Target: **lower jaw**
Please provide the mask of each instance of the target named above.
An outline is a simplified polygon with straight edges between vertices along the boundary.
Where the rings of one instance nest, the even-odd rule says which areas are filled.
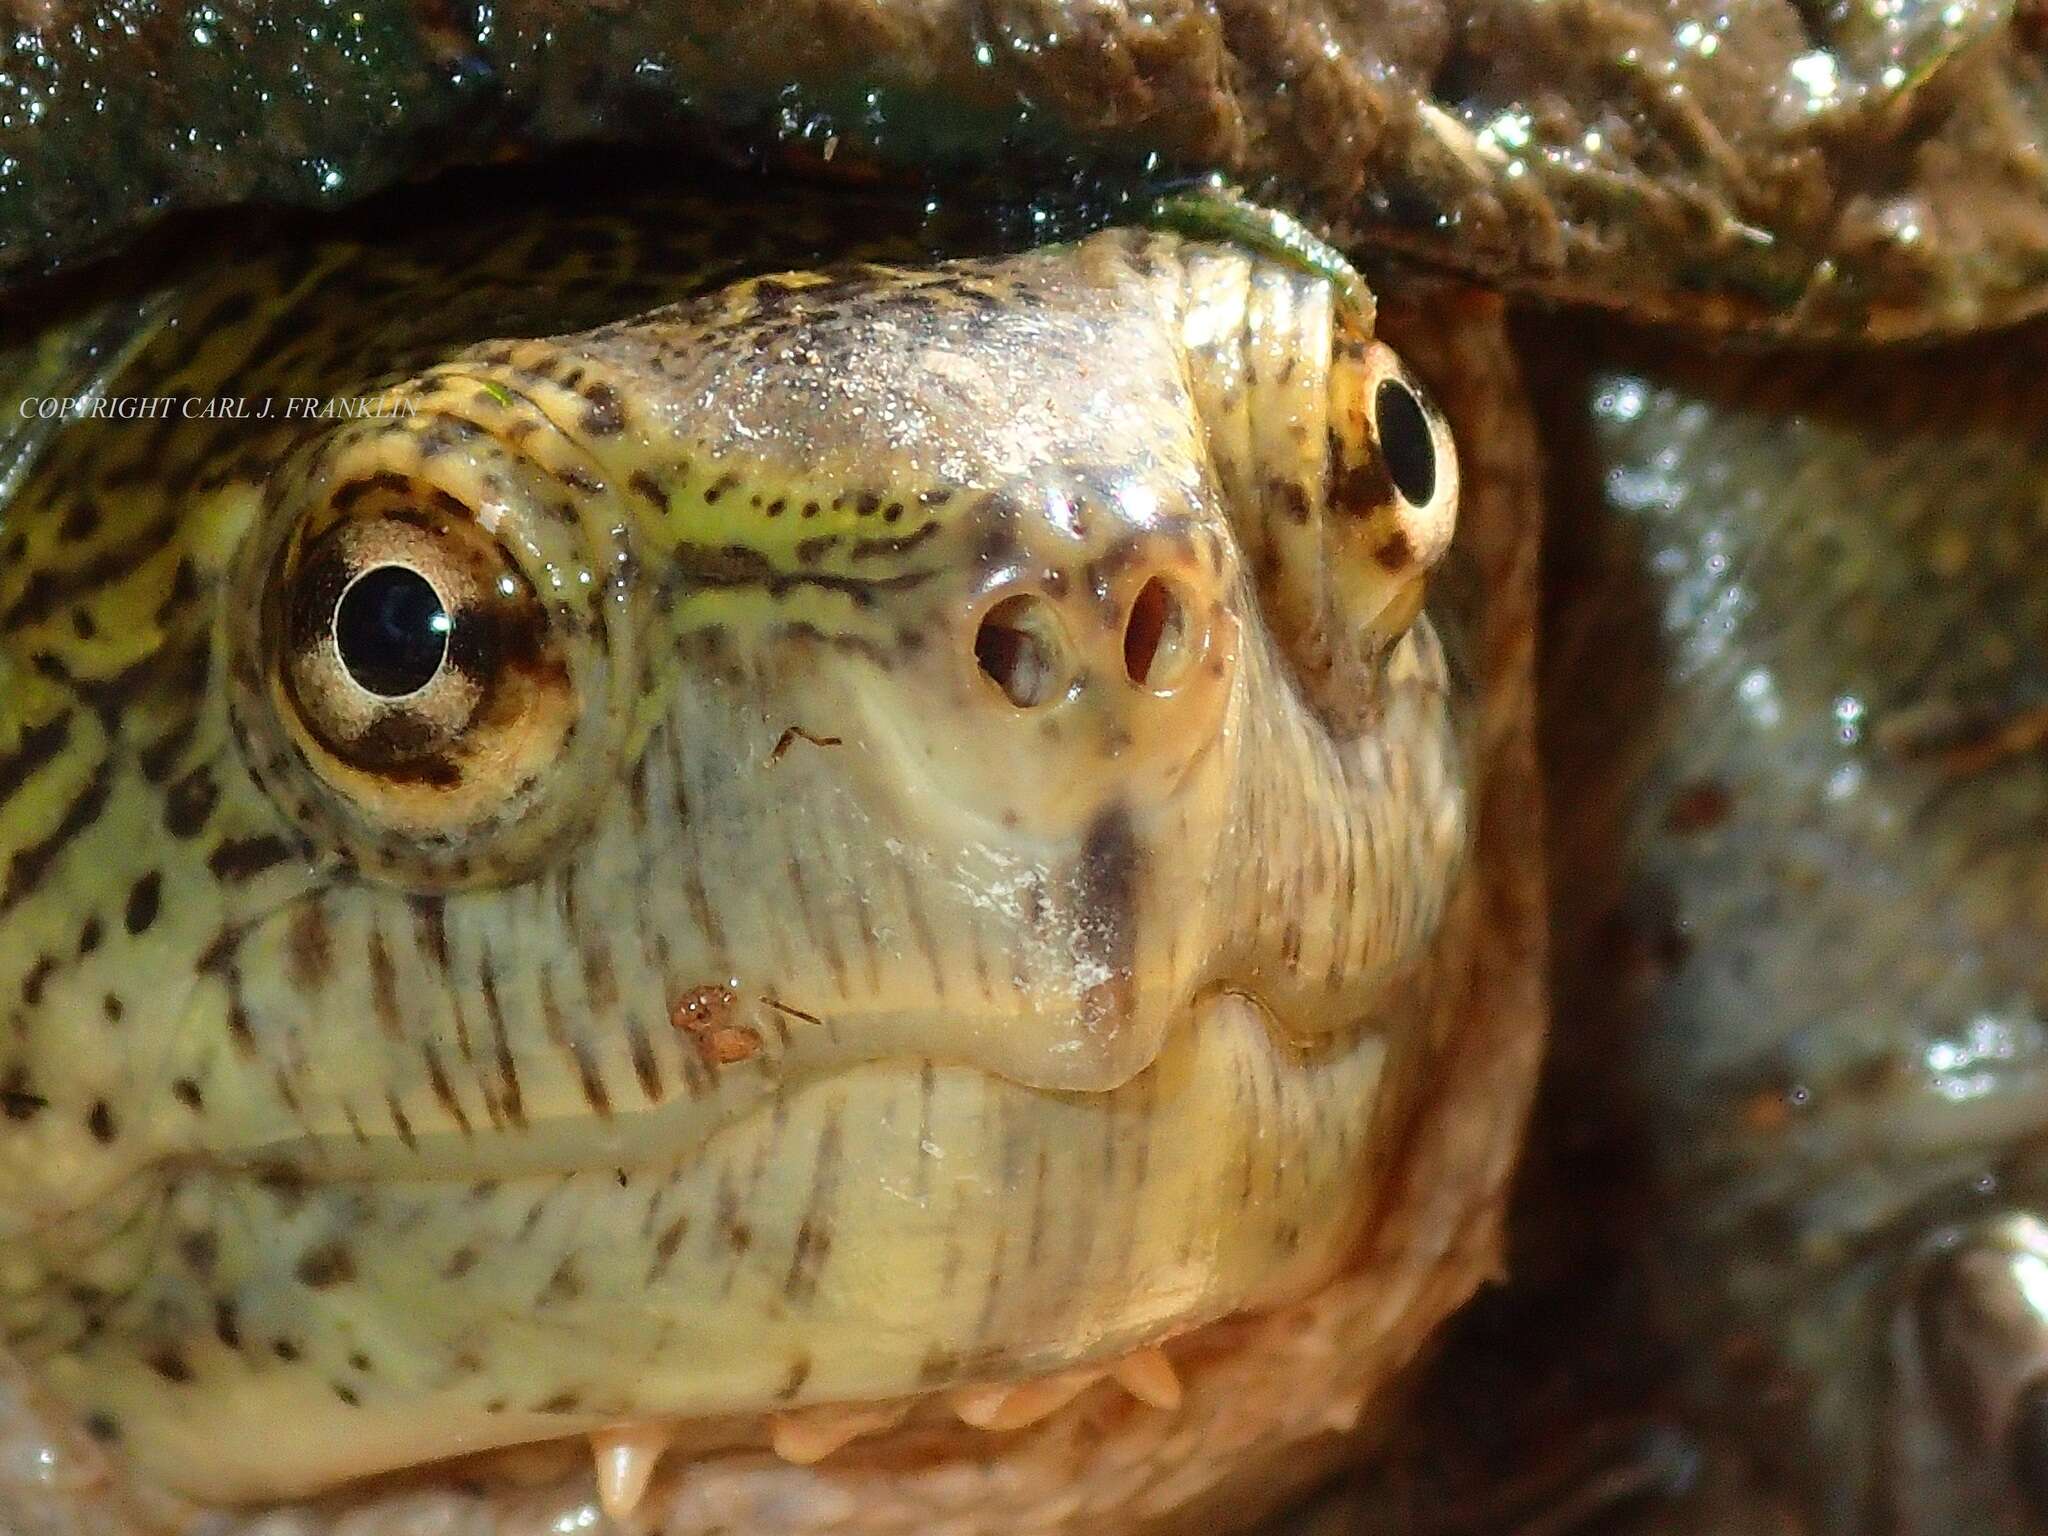
[[[1213,998],[1145,1074],[1109,1094],[1040,1094],[962,1069],[878,1065],[824,1077],[720,1135],[672,1176],[608,1171],[494,1189],[489,1201],[429,1181],[407,1189],[316,1186],[290,1214],[241,1213],[282,1275],[273,1298],[243,1307],[238,1350],[217,1345],[206,1313],[180,1341],[182,1381],[167,1386],[149,1367],[151,1340],[110,1331],[43,1370],[75,1412],[112,1411],[138,1475],[206,1504],[262,1505],[473,1453],[597,1435],[613,1506],[624,1508],[671,1441],[670,1463],[751,1445],[799,1463],[942,1434],[1012,1434],[1051,1409],[1048,1425],[1115,1400],[1164,1414],[1175,1390],[1150,1347],[1165,1338],[1173,1355],[1326,1284],[1355,1254],[1392,1139],[1381,1122],[1405,1115],[1381,1081],[1409,1076],[1379,1036],[1357,1036],[1301,1055],[1250,1003]],[[342,1228],[353,1233],[352,1278],[316,1292],[289,1284],[310,1244]],[[698,1214],[658,1285],[648,1279],[653,1190]],[[806,1217],[833,1136],[839,1183],[828,1223]],[[575,1257],[576,1294],[537,1304],[563,1254]],[[753,1225],[735,1254],[698,1245],[722,1223]],[[282,1323],[296,1329],[293,1363],[281,1365],[264,1346]],[[183,1297],[143,1294],[137,1314],[164,1318]],[[461,1244],[482,1257],[453,1281],[445,1252]],[[522,1228],[519,1213],[549,1199],[542,1225]],[[372,1363],[360,1391],[350,1385],[352,1356]]]
[[[822,1468],[824,1476],[876,1461],[997,1458],[1027,1432],[1060,1435],[1083,1423],[1098,1428],[1145,1416],[1164,1426],[1178,1417],[1186,1398],[1183,1371],[1229,1347],[1242,1319],[1204,1326],[1165,1345],[1149,1344],[1111,1361],[1014,1381],[971,1385],[873,1403],[821,1405],[772,1414],[705,1420],[645,1420],[608,1426],[588,1433],[511,1446],[395,1475],[392,1482],[431,1486],[443,1480],[511,1488],[577,1488],[588,1478],[589,1500],[610,1519],[624,1523],[659,1502],[658,1475],[670,1486],[707,1462],[770,1458],[790,1469]],[[1331,1403],[1327,1416],[1332,1428],[1351,1428],[1362,1405],[1352,1398]]]
[[[1065,1468],[1071,1498],[1100,1500],[1130,1482],[1088,1467],[1089,1451],[1106,1452],[1108,1461],[1162,1475],[1176,1455],[1199,1445],[1217,1477],[1261,1439],[1287,1444],[1352,1435],[1361,1426],[1380,1365],[1374,1346],[1387,1340],[1342,1337],[1355,1322],[1356,1281],[1289,1308],[1226,1318],[1105,1362],[1013,1381],[964,1386],[874,1403],[817,1406],[780,1413],[709,1420],[646,1420],[499,1449],[411,1470],[381,1480],[388,1492],[466,1486],[506,1505],[549,1501],[571,1520],[594,1509],[627,1530],[640,1519],[667,1530],[674,1506],[694,1489],[749,1467],[755,1479],[783,1479],[788,1489],[872,1482],[878,1473],[908,1481],[898,1501],[931,1475],[981,1482],[995,1469]]]
[[[0,1368],[0,1507],[39,1536],[556,1536],[572,1532],[714,1536],[769,1530],[784,1536],[999,1536],[1216,1533],[1243,1528],[1368,1447],[1400,1402],[1396,1383],[1437,1324],[1495,1262],[1492,1241],[1431,1254],[1427,1265],[1377,1254],[1298,1303],[1220,1320],[1165,1342],[1181,1395],[1177,1406],[1148,1401],[1109,1376],[1024,1428],[976,1428],[962,1421],[950,1391],[912,1400],[899,1423],[861,1434],[816,1461],[790,1461],[773,1450],[780,1415],[637,1425],[638,1433],[664,1450],[631,1469],[592,1454],[589,1436],[566,1437],[426,1464],[355,1483],[308,1501],[236,1511],[190,1503],[120,1476],[110,1458],[35,1415],[35,1394]]]

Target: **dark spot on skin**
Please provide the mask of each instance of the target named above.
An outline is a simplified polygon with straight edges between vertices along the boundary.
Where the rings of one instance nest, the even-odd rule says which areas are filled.
[[[208,769],[200,767],[178,781],[167,791],[164,818],[165,829],[176,838],[188,839],[197,835],[204,827],[218,804],[219,788]]]
[[[629,478],[628,487],[645,500],[658,512],[667,512],[668,498],[660,483],[647,470],[637,470]]]
[[[279,835],[266,835],[222,842],[209,857],[207,865],[216,878],[225,882],[238,883],[251,879],[290,858],[291,848]]]
[[[279,1360],[288,1364],[298,1362],[302,1357],[302,1350],[296,1342],[288,1338],[281,1337],[272,1342],[272,1352]]]
[[[302,1256],[295,1271],[300,1282],[312,1289],[326,1289],[352,1281],[357,1273],[352,1253],[345,1244],[335,1241],[315,1247]]]
[[[44,954],[29,971],[22,984],[22,996],[24,1004],[31,1008],[40,1007],[48,981],[57,968],[55,958]]]
[[[456,1250],[442,1270],[443,1278],[450,1280],[459,1280],[473,1269],[479,1259],[479,1255],[475,1249],[465,1246]]]
[[[441,972],[449,968],[449,905],[439,897],[420,896],[412,898],[412,930],[420,942],[420,949]]]
[[[141,936],[157,921],[161,908],[162,878],[159,872],[151,871],[134,884],[127,899],[125,913],[125,926],[130,936]]]
[[[852,547],[851,558],[856,563],[879,558],[886,559],[899,557],[910,552],[939,533],[941,527],[935,520],[924,524],[912,533],[898,537],[881,537],[858,540]]]
[[[812,1357],[807,1353],[796,1356],[792,1361],[790,1368],[779,1390],[778,1395],[784,1402],[795,1398],[811,1375],[813,1367]]]
[[[326,984],[333,971],[332,941],[324,907],[319,901],[305,903],[294,914],[286,930],[285,944],[287,968],[294,987],[302,993],[317,991]]]
[[[386,1097],[386,1105],[394,1128],[404,1146],[409,1150],[417,1150],[417,1136],[398,1098],[387,1090]]]
[[[1099,1022],[1117,1017],[1128,1011],[1137,949],[1137,901],[1143,854],[1128,809],[1120,804],[1108,807],[1089,825],[1075,874],[1084,956],[1100,966],[1108,979],[1091,988],[1082,1003],[1083,1016]]]
[[[101,1444],[112,1444],[118,1442],[120,1433],[117,1421],[111,1414],[101,1411],[95,1411],[86,1415],[83,1426],[90,1437]]]
[[[373,1008],[382,1031],[388,1039],[396,1040],[402,1038],[404,1031],[403,1017],[398,997],[396,972],[394,962],[381,930],[372,930],[368,954]]]
[[[1396,528],[1373,551],[1374,560],[1383,568],[1391,572],[1400,572],[1413,566],[1416,562],[1415,551],[1404,530]]]
[[[653,1258],[646,1279],[650,1285],[660,1278],[672,1261],[689,1229],[688,1215],[675,1217],[662,1232],[656,1242]]]
[[[538,1299],[538,1304],[543,1306],[575,1301],[583,1294],[583,1283],[574,1254],[561,1261],[551,1276]]]
[[[60,716],[47,724],[24,731],[14,752],[0,758],[0,806],[4,806],[9,799],[45,766],[62,752],[70,740],[70,716]]]
[[[0,1081],[0,1113],[15,1122],[27,1122],[48,1108],[48,1099],[31,1091],[25,1068],[18,1065],[10,1069],[5,1079]]]
[[[224,1346],[232,1350],[239,1350],[242,1345],[238,1310],[233,1300],[223,1299],[215,1303],[213,1320],[215,1335]]]
[[[175,1098],[188,1109],[198,1113],[203,1107],[203,1095],[197,1083],[189,1078],[180,1078],[174,1082],[172,1090]]]
[[[202,975],[228,974],[242,941],[242,933],[232,928],[224,928],[201,952],[195,961],[195,969]]]
[[[800,1224],[793,1250],[791,1263],[784,1281],[784,1294],[795,1300],[807,1300],[816,1294],[819,1273],[830,1253],[832,1242],[830,1230],[807,1218]],[[827,1164],[827,1159],[821,1150],[819,1162],[821,1168]],[[832,1145],[836,1154],[836,1135]]]
[[[110,1024],[118,1024],[123,1020],[126,1010],[123,1000],[117,995],[110,992],[102,1000],[103,1015]]]
[[[337,1399],[347,1406],[354,1407],[360,1406],[360,1399],[358,1394],[345,1384],[332,1383],[332,1389]]]
[[[585,432],[593,436],[614,436],[623,430],[624,423],[620,400],[610,386],[601,382],[592,382],[583,393],[588,405],[582,419],[582,425]]]
[[[1390,502],[1394,494],[1393,484],[1379,458],[1368,452],[1362,460],[1348,458],[1349,445],[1333,430],[1328,437],[1327,477],[1325,489],[1325,504],[1336,514],[1353,517],[1367,517]]]
[[[227,1021],[230,1038],[240,1053],[253,1057],[256,1053],[256,1043],[253,1028],[246,1008],[238,996],[231,1001]],[[239,977],[235,983],[239,986]]]
[[[218,1259],[218,1238],[211,1230],[197,1230],[184,1233],[178,1240],[178,1250],[185,1263],[201,1276],[211,1276]]]
[[[1310,501],[1306,490],[1297,480],[1276,478],[1269,483],[1269,492],[1280,504],[1284,515],[1291,524],[1304,525],[1309,521],[1311,513]]]
[[[118,1131],[110,1108],[104,1100],[97,1100],[92,1106],[87,1117],[87,1125],[90,1133],[96,1141],[103,1145],[109,1144],[116,1139]]]
[[[97,533],[101,525],[101,514],[99,508],[89,500],[81,500],[70,509],[60,525],[59,539],[68,542],[82,542],[91,538]]]
[[[192,1377],[191,1369],[183,1357],[172,1348],[166,1347],[152,1355],[149,1362],[153,1370],[165,1380],[177,1384],[189,1382]]]

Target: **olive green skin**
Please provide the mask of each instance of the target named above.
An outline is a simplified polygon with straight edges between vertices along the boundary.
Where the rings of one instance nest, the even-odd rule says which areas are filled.
[[[1091,1361],[1221,1319],[1274,1314],[1196,1350],[1194,1412],[1092,1443],[1065,1426],[1009,1447],[1035,1471],[979,1518],[1060,1529],[1095,1508],[1173,1510],[1235,1481],[1270,1491],[1298,1480],[1483,1273],[1536,1032],[1527,864],[1478,882],[1465,847],[1504,835],[1488,763],[1526,794],[1526,480],[1497,350],[1434,336],[1458,412],[1488,423],[1467,707],[1428,623],[1373,640],[1389,576],[1418,549],[1320,525],[1324,434],[1189,436],[1236,401],[1197,349],[1148,360],[1206,248],[1141,234],[930,276],[891,267],[770,283],[564,341],[447,350],[467,338],[624,312],[763,259],[708,204],[653,205],[651,217],[423,231],[421,265],[315,250],[139,306],[141,350],[90,358],[126,386],[366,389],[440,361],[398,392],[419,414],[313,428],[187,417],[139,443],[110,428],[24,439],[40,456],[11,517],[21,581],[8,595],[15,773],[6,913],[23,1014],[8,1074],[7,1330],[38,1395],[87,1431],[140,1526],[186,1520],[155,1493],[256,1505],[422,1460],[651,1416],[735,1415],[693,1450],[758,1452],[762,1411],[911,1395]],[[542,702],[573,691],[581,732],[477,812],[500,758],[338,781],[290,720],[313,683],[289,681],[295,573],[390,482],[498,511],[529,572],[583,569],[514,668]],[[989,354],[1055,402],[1101,369],[1195,393],[1138,400],[1137,475],[1093,485],[1133,422],[1053,411],[1081,551],[1034,587],[1080,660],[1042,739],[1068,790],[1053,796],[994,727],[959,727],[1009,707],[973,665],[974,623],[1046,552],[1035,499],[964,496],[880,455],[857,410],[809,419],[799,452],[761,454],[777,406],[873,362],[877,390],[921,376],[855,340],[828,371],[774,376],[761,358],[857,335],[874,315],[967,365],[978,325],[1035,324],[1033,346]],[[920,836],[943,872],[961,822],[1053,850],[1026,928],[981,932],[913,877],[901,909],[853,877]],[[912,1315],[862,1277],[875,1254],[902,1283],[987,1212],[984,1184],[1045,1212],[1046,1250],[968,1252]],[[1122,592],[1164,572],[1186,592],[1195,665],[1181,683],[1133,693]],[[934,1494],[828,1500],[839,1479],[873,1480],[858,1459],[798,1480],[817,1529],[892,1528]],[[783,262],[838,240],[801,202],[748,202],[746,224]],[[1323,279],[1279,261],[1262,288],[1343,364]],[[1171,1300],[1119,1286],[1090,1233],[1125,1222],[1133,1272],[1165,1273],[1148,1244],[1184,1245]],[[663,1139],[725,1113],[736,1127],[694,1194],[661,1165]],[[1013,442],[1018,394],[967,393],[988,428],[923,404],[971,458]],[[942,1004],[995,939],[1015,948],[988,1010]],[[1323,399],[1312,374],[1275,366],[1239,388],[1304,410]],[[769,849],[786,847],[790,927],[750,913]],[[968,1171],[915,1202],[937,1216],[914,1233],[898,1194],[944,1151]],[[986,1279],[976,1339],[950,1336],[951,1273]],[[730,1008],[747,1052],[695,1035],[696,1007]],[[1142,1445],[1147,1488],[1101,1483],[1121,1444]],[[709,804],[726,853],[672,844]],[[1205,990],[1219,979],[1256,996],[1278,1027]],[[104,1506],[58,1498],[27,1508],[59,1523]],[[1135,484],[1169,520],[1124,522]],[[1266,541],[1255,576],[1234,565],[1236,539]],[[660,1283],[695,1307],[634,1309]],[[921,933],[916,970],[881,931]],[[900,1171],[887,1141],[926,1118]],[[1225,292],[1249,257],[1216,248]],[[1188,1084],[1239,1084],[1206,1110]],[[117,1047],[78,1050],[85,1017]],[[1189,1127],[1169,1162],[1149,1140]],[[591,1245],[579,1211],[620,1240]]]
[[[451,15],[441,6],[366,5],[367,27],[322,46],[276,6],[193,31],[168,12],[153,33],[50,29],[16,38],[4,76],[30,110],[13,114],[0,198],[7,258],[27,263],[90,248],[162,208],[261,195],[331,203],[408,167],[494,152],[508,119],[526,142],[607,130],[662,138],[677,131],[652,95],[706,131],[818,164],[853,148],[926,168],[966,162],[1013,176],[1034,151],[1066,175],[1075,154],[1097,165],[1146,162],[1274,176],[1349,238],[1386,241],[1503,283],[1622,310],[1811,336],[1960,330],[2024,313],[2040,302],[2039,170],[2025,147],[2042,98],[2030,12],[1932,3],[1795,15],[1783,9],[1502,6],[1389,14],[1233,12],[1230,25],[1208,8],[1078,19],[1055,7],[929,9],[859,4],[716,14],[703,7],[497,6]],[[1647,1068],[1612,1042],[1667,1026],[1688,1044],[1727,1037],[1769,1106],[1785,1068],[1751,1033],[1774,1009],[1732,1014],[1613,996],[1612,955],[1596,946],[1563,973],[1567,997],[1591,996],[1557,1077],[1568,1138],[1605,1125],[1625,1147],[1672,1141],[1689,1174],[1658,1199],[1683,1202],[1721,1179],[1697,1173],[1695,1104],[1642,1103],[1639,1085],[1696,1081],[1661,1052]],[[1863,1281],[1903,1274],[1927,1222],[1911,1218],[1837,1294],[1847,1311],[1774,1304],[1811,1269],[1742,1266],[1745,1316],[1808,1318],[1791,1359],[1861,1358],[1884,1305]],[[1861,1517],[1878,1387],[1860,1363],[1833,1390],[1822,1459],[1849,1467],[1850,1491],[1815,1495],[1843,1521]],[[1655,646],[1571,649],[1548,689],[1556,715],[1613,749],[1614,694],[1582,688],[1582,669],[1621,672],[1629,704],[1658,689],[1625,663]],[[1661,887],[1684,839],[1657,831],[1568,842],[1569,892],[1600,892],[1603,872]],[[1640,814],[1650,829],[1674,802],[1684,823],[1725,802],[1724,763],[1651,747],[1658,768]],[[1810,947],[1736,934],[1730,953],[1766,948],[1792,996],[1826,992],[1836,977],[1795,963]],[[1905,1157],[1900,1182],[1945,1209],[1989,1157],[1969,1154],[1941,1173]],[[1738,1370],[1703,1378],[1742,1462],[1754,1381]],[[1753,445],[1730,456],[1767,499],[1821,475]],[[1953,578],[1906,581],[1882,606],[1906,635],[1942,632],[1919,617]],[[1575,462],[1587,397],[1568,391],[1543,434],[1551,454]],[[1844,1022],[1825,1053],[1913,1067],[1913,1050],[1864,1040],[1860,1022]],[[1687,693],[1674,741],[1737,712],[1724,694]],[[1798,612],[1844,579],[1796,563],[1783,602]],[[1738,1167],[1785,1144],[1776,1134],[1699,1139]],[[1779,892],[1745,882],[1746,863],[1697,878],[1763,910]],[[1577,1178],[1535,1188],[1532,1227],[1587,1197]],[[1944,443],[1876,480],[1946,482]],[[1823,378],[1804,395],[1773,394],[1759,432],[1841,387]],[[1622,952],[1656,961],[1678,946],[1660,920]],[[1991,1138],[2030,1134],[2025,1115],[2003,1120],[2004,1092],[1990,1095]],[[1614,1386],[1619,1400],[1639,1400],[1645,1371],[1631,1350]],[[1842,481],[1894,446],[1880,439],[1839,456]],[[1689,1277],[1671,1289],[1677,1313],[1715,1312]],[[1565,927],[1612,934],[1589,894]],[[163,90],[122,89],[141,58],[163,71]],[[1931,926],[1900,939],[1897,968],[1933,963],[1918,945]],[[1586,344],[1567,326],[1539,336],[1537,356]],[[1563,503],[1598,501],[1598,458]],[[1636,1274],[1645,1255],[1627,1240],[1601,1253]],[[1673,427],[1667,416],[1636,430],[1653,456]],[[2031,944],[2036,924],[2019,916],[1996,947]],[[1574,759],[1559,786],[1576,806],[1586,777]],[[2009,1499],[1999,1454],[1986,1453],[1997,1503]],[[286,105],[264,112],[253,84],[269,79]],[[1796,1189],[1818,1178],[1809,1159],[1788,1158]],[[1774,1254],[1784,1246],[1776,1229],[1742,1239]],[[1993,1018],[2028,990],[1980,999]],[[1964,583],[1956,610],[1966,628],[1978,599]],[[1872,986],[1896,1004],[1889,966]],[[1861,507],[1866,495],[1810,493]],[[1618,1197],[1630,1225],[1639,1190]],[[1911,862],[1913,835],[1888,856]]]

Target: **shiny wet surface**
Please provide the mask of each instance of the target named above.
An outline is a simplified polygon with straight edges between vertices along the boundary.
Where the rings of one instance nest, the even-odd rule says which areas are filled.
[[[1521,1181],[1514,1283],[1465,1315],[1425,1404],[1421,1486],[1458,1490],[1431,1502],[1427,1531],[2003,1533],[2035,1530],[2039,1425],[2029,1414],[2042,1357],[2039,1137],[2048,1115],[2048,977],[2040,937],[2048,891],[2040,850],[2048,822],[2048,599],[2043,334],[2034,330],[1928,353],[1795,358],[1686,353],[1648,336],[1549,321],[1522,329],[1553,459],[1544,693],[1554,864],[1557,1017],[1537,1140]],[[1357,1507],[1377,1511],[1397,1496],[1383,1485]]]

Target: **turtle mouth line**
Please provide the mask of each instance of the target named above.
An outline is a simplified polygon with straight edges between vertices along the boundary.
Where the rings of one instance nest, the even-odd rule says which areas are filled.
[[[1148,1344],[1111,1361],[1013,1381],[968,1385],[878,1403],[830,1404],[761,1416],[746,1437],[789,1465],[811,1466],[840,1454],[858,1441],[900,1430],[942,1432],[956,1425],[998,1436],[1028,1430],[1069,1412],[1081,1411],[1079,1399],[1096,1389],[1161,1413],[1177,1413],[1182,1403],[1183,1383],[1169,1353],[1159,1344]],[[614,1520],[630,1519],[646,1496],[664,1455],[690,1438],[690,1423],[653,1421],[605,1427],[566,1441],[573,1453],[579,1439],[588,1444],[600,1507]]]
[[[390,1473],[397,1482],[413,1482],[451,1475],[486,1483],[571,1485],[580,1476],[590,1476],[597,1506],[611,1521],[628,1522],[646,1505],[669,1457],[770,1455],[789,1466],[806,1467],[868,1453],[891,1454],[910,1446],[940,1447],[965,1432],[1001,1438],[1033,1432],[1058,1434],[1067,1422],[1087,1418],[1099,1433],[1134,1415],[1176,1416],[1182,1409],[1187,1371],[1203,1369],[1202,1361],[1244,1348],[1243,1317],[1233,1316],[1131,1349],[1115,1358],[1031,1377],[959,1386],[877,1402],[832,1404],[732,1419],[645,1419],[542,1439]],[[1333,1433],[1349,1432],[1356,1424],[1363,1400],[1348,1399],[1330,1408],[1326,1427]]]
[[[1285,1051],[1304,1038],[1248,985],[1218,982],[1194,994],[1169,1013],[1158,1047],[1121,1080],[1080,1087],[1045,1081],[969,1057],[901,1051],[866,1053],[852,1042],[859,1028],[766,996],[757,1017],[779,1022],[780,1042],[765,1029],[731,1022],[723,1013],[697,1012],[687,998],[673,1010],[673,1026],[700,1063],[708,1091],[680,1092],[646,1108],[598,1113],[580,1104],[573,1113],[528,1112],[510,1126],[434,1129],[426,1112],[408,1117],[403,1131],[368,1132],[360,1117],[291,1138],[207,1154],[191,1160],[215,1169],[298,1186],[349,1183],[381,1177],[448,1182],[608,1172],[642,1174],[699,1156],[709,1143],[782,1102],[854,1071],[893,1071],[909,1075],[956,1071],[971,1073],[1020,1094],[1061,1102],[1104,1102],[1153,1072],[1177,1039],[1201,1027],[1222,1000],[1238,1005]],[[777,1045],[788,1048],[794,1032],[807,1029],[829,1036],[824,1045],[777,1061]]]

